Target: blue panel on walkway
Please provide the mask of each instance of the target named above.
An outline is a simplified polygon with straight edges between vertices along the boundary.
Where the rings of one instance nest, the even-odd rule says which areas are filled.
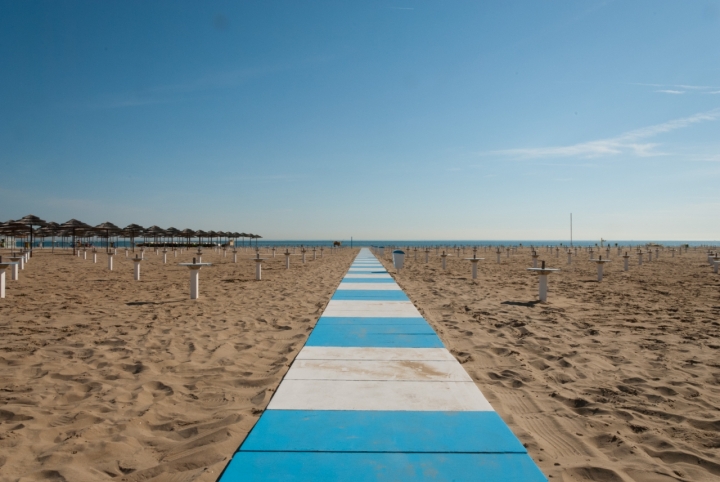
[[[351,269],[346,273],[351,274],[387,274],[389,273],[385,270],[376,269],[370,270],[355,270]]]
[[[395,280],[391,278],[350,278],[346,277],[342,279],[342,282],[347,283],[395,283]]]
[[[395,317],[391,318],[387,317],[378,317],[374,318],[366,317],[327,317],[321,316],[316,325],[424,325],[429,326],[427,322],[422,318],[401,318]]]
[[[331,299],[334,300],[351,300],[384,301],[409,301],[409,299],[405,293],[401,290],[337,290]]]
[[[333,482],[426,481],[439,482],[462,481],[502,482],[546,482],[547,480],[526,454],[484,454],[372,453],[237,452],[221,478],[221,482]]]
[[[437,453],[450,452],[473,453],[526,453],[526,450],[498,415],[492,411],[444,412],[382,411],[336,411],[266,410],[243,444],[241,450],[246,451],[395,452],[430,452]]]
[[[434,334],[391,334],[369,333],[361,335],[356,333],[346,332],[323,331],[318,332],[322,327],[315,327],[305,346],[359,347],[396,348],[444,348],[442,341]]]

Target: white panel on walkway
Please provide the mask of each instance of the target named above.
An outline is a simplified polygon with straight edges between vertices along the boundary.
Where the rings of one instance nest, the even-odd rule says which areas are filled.
[[[285,376],[285,380],[344,380],[413,381],[453,381],[472,382],[471,378],[463,368],[456,360],[448,361],[360,361],[338,360],[296,360]]]
[[[397,291],[402,289],[395,283],[363,283],[341,282],[337,289],[340,290],[393,290]]]
[[[323,314],[324,317],[423,317],[410,301],[359,301],[331,300],[328,304]]]
[[[491,406],[473,382],[384,381],[289,380],[284,379],[267,408],[271,410],[372,410],[395,411],[493,411]]]
[[[356,274],[354,273],[352,274],[349,273],[345,275],[344,279],[351,278],[392,278],[389,274],[385,273],[365,274],[358,273]]]
[[[434,361],[448,361],[455,360],[454,356],[445,348],[388,348],[366,347],[339,347],[305,346],[295,359],[300,360],[404,360],[413,361],[417,360]]]

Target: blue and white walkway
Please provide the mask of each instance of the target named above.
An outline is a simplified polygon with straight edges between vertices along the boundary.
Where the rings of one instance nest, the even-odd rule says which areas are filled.
[[[496,413],[464,369],[443,345],[434,331],[370,251],[363,248],[352,265],[265,411],[220,478],[220,482],[273,481],[460,481],[534,482],[546,480],[522,445]]]

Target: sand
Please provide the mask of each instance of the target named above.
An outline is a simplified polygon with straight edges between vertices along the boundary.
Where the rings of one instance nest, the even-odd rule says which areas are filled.
[[[324,257],[302,264],[299,256],[292,256],[290,271],[284,269],[284,255],[265,261],[262,282],[254,282],[255,270],[250,251],[242,254],[238,264],[206,249],[202,260],[217,264],[200,272],[200,300],[189,301],[189,270],[175,264],[192,260],[188,252],[162,266],[162,257],[147,251],[139,283],[132,280],[132,264],[120,250],[112,273],[107,270],[107,256],[100,252],[97,264],[57,251],[54,255],[39,249],[17,281],[8,281],[7,299],[0,300],[0,481],[62,481],[75,482],[111,480],[134,481],[214,481],[257,420],[349,266],[357,250],[344,249],[332,255],[326,249]]]
[[[622,260],[613,254],[605,269],[605,279],[598,284],[595,266],[584,252],[568,267],[565,254],[558,258],[542,250],[540,259],[563,270],[549,277],[549,304],[537,304],[537,276],[524,270],[533,265],[527,249],[497,264],[495,252],[481,252],[478,279],[471,280],[471,262],[449,256],[447,271],[442,272],[440,259],[432,254],[428,266],[421,251],[416,262],[412,250],[407,254],[405,270],[394,276],[521,441],[550,480],[652,482],[720,480],[720,275],[713,274],[703,249],[674,258],[666,251],[658,260],[637,267],[637,256],[631,258],[630,272],[622,272]],[[386,260],[389,271],[396,272]]]
[[[103,481],[214,481],[260,415],[358,250],[346,250],[303,265],[294,255],[290,272],[284,270],[284,256],[267,261],[262,282],[254,282],[254,264],[246,253],[238,265],[206,250],[204,260],[218,264],[201,271],[201,300],[188,300],[188,270],[174,264],[192,258],[188,253],[166,265],[152,253],[142,266],[142,282],[132,281],[132,264],[121,254],[115,257],[116,272],[107,272],[103,253],[97,263],[39,249],[18,282],[8,281],[8,296],[0,305],[0,480]],[[550,277],[549,304],[537,304],[537,277],[524,270],[531,265],[530,252],[522,251],[496,265],[494,252],[483,252],[477,281],[470,280],[470,263],[450,256],[446,272],[434,254],[428,265],[410,253],[398,281],[551,480],[666,482],[720,480],[720,282],[700,250],[671,259],[669,253],[640,267],[633,256],[630,273],[622,273],[622,261],[613,255],[602,284],[596,283],[596,269],[582,253],[569,268],[565,259],[541,251],[541,258],[563,271]]]

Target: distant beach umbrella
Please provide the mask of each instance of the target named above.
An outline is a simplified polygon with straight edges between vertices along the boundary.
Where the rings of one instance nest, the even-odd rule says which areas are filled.
[[[33,246],[33,232],[32,228],[36,226],[39,227],[45,226],[47,223],[43,220],[36,216],[32,215],[28,215],[14,222],[28,226],[29,230],[30,238],[30,256],[32,256]]]
[[[108,254],[110,251],[109,245],[110,243],[109,241],[111,234],[115,234],[120,232],[121,230],[120,228],[112,223],[106,221],[104,223],[97,225],[94,229],[106,234],[106,246]]]
[[[131,224],[122,229],[123,236],[130,237],[133,253],[135,249],[135,244],[134,240],[136,236],[140,235],[144,232],[144,228],[142,226],[135,224]]]
[[[85,230],[92,228],[88,225],[75,219],[71,219],[60,225],[59,227],[67,230],[72,233],[72,237],[73,239],[72,243],[73,247],[73,255],[77,254],[76,253],[76,236],[79,234],[84,234]]]

